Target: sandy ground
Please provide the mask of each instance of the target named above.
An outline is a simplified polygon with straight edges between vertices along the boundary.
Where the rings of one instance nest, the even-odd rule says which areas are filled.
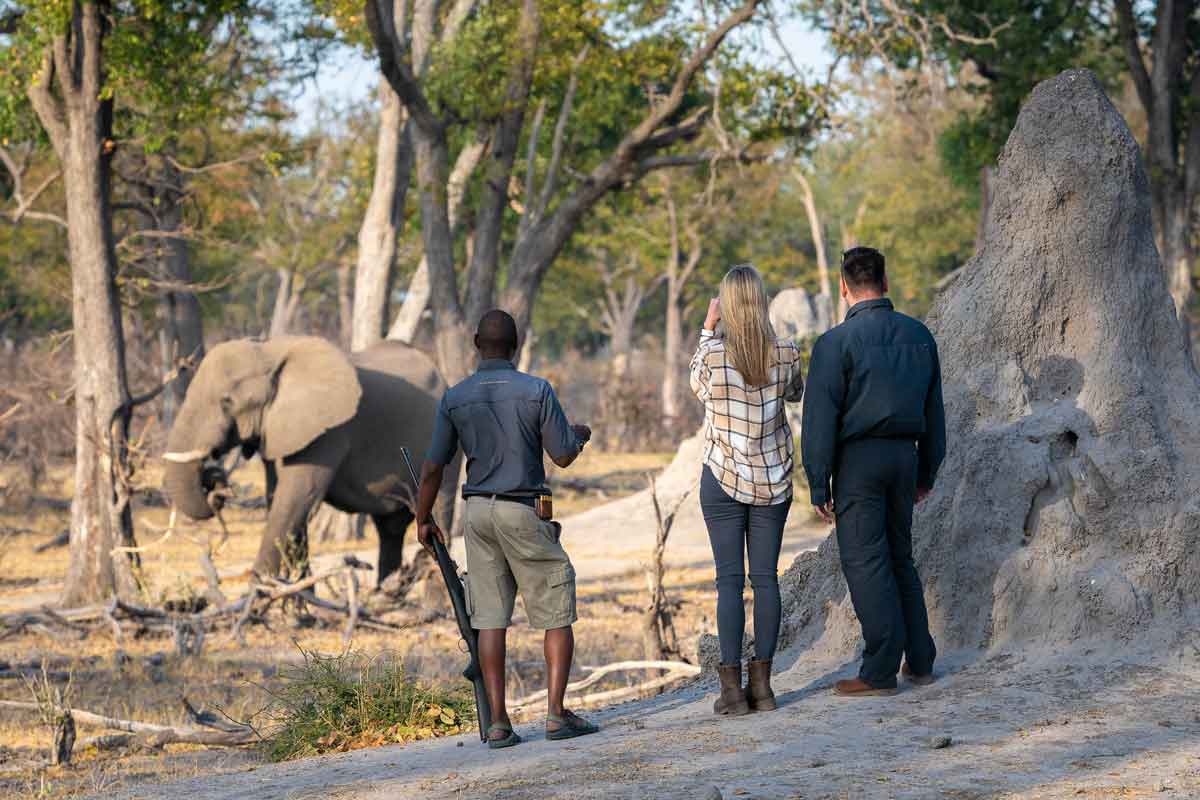
[[[778,658],[776,684],[783,706],[773,714],[719,720],[710,713],[714,686],[702,681],[656,698],[589,714],[605,726],[598,736],[566,743],[545,742],[536,723],[519,726],[528,741],[516,749],[493,752],[481,747],[476,734],[265,766],[242,751],[178,753],[168,771],[124,775],[119,787],[97,769],[91,796],[98,798],[225,798],[373,800],[388,798],[712,798],[714,787],[724,797],[861,799],[866,798],[1200,798],[1200,648],[1176,646],[1170,657],[1109,646],[1095,652],[1080,650],[1067,655],[961,652],[941,659],[939,683],[889,698],[841,699],[829,691],[835,679],[853,674],[856,666],[805,652],[789,652]],[[653,537],[645,493],[606,504],[565,519],[564,541],[579,570],[581,591],[625,583],[612,577],[640,571]],[[668,563],[688,571],[697,587],[711,587],[711,555],[694,495],[681,508],[668,548]],[[825,534],[799,502],[793,511],[779,565],[786,569],[798,552],[815,546]],[[668,470],[659,480],[666,492],[690,482],[692,470]],[[4,598],[15,606],[27,605],[41,586]],[[222,571],[240,569],[240,557],[222,563]]]
[[[486,751],[474,735],[351,753],[103,795],[116,798],[187,797],[192,800],[225,798],[375,800],[387,798],[690,798],[728,797],[783,798],[1051,798],[1200,797],[1200,665],[1195,657],[1166,663],[1136,652],[1097,662],[1103,653],[1037,658],[1013,654],[958,653],[940,662],[941,680],[929,688],[908,688],[892,698],[839,699],[828,689],[836,678],[852,674],[853,664],[827,665],[802,657],[776,680],[783,705],[773,714],[721,720],[711,715],[711,687],[701,682],[671,694],[594,715],[605,728],[595,737],[562,743],[544,741],[536,724],[519,727],[528,742],[507,751]]]

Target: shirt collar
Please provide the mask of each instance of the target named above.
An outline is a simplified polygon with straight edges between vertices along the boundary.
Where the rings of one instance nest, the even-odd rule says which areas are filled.
[[[516,367],[510,360],[501,358],[494,358],[492,359],[485,359],[481,361],[478,367],[478,371],[488,371],[511,370],[515,371]]]
[[[888,310],[894,310],[894,307],[890,299],[883,297],[862,301],[856,304],[849,309],[845,319],[849,320],[861,311],[882,308]]]

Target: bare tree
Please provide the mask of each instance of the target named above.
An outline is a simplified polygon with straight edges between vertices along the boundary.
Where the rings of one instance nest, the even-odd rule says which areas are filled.
[[[1194,41],[1188,41],[1195,24],[1196,0],[1157,0],[1154,27],[1148,48],[1152,56],[1152,66],[1147,69],[1131,0],[1115,0],[1119,36],[1138,97],[1148,119],[1149,133],[1146,148],[1152,189],[1157,246],[1168,275],[1172,297],[1185,332],[1189,330],[1188,308],[1196,291],[1192,271],[1197,196],[1200,192],[1200,65]]]
[[[383,334],[388,304],[388,296],[396,258],[397,244],[412,167],[412,151],[404,106],[385,80],[379,85],[380,114],[375,166],[372,190],[358,235],[358,251],[353,302],[350,346],[352,350],[361,350],[380,340]],[[402,13],[396,23],[403,33],[404,17]]]
[[[293,324],[306,282],[304,277],[285,267],[276,268],[278,282],[269,328],[267,332],[268,338],[275,338],[289,334],[293,329]]]
[[[611,264],[612,256],[607,250],[597,252],[597,268],[604,286],[600,317],[601,326],[609,341],[611,382],[619,382],[627,376],[633,341],[636,318],[646,297],[662,280],[661,276],[648,285],[638,278],[642,270],[638,254],[631,252],[628,256],[627,264],[622,268],[614,269]]]
[[[671,189],[670,179],[665,172],[663,179],[669,227],[669,248],[664,278],[666,286],[666,303],[664,349],[664,371],[661,392],[662,417],[665,425],[672,426],[681,414],[679,393],[682,341],[682,321],[685,290],[688,282],[703,257],[699,220],[689,219],[682,230],[689,244],[685,258],[681,245],[679,216]]]
[[[823,306],[822,313],[825,325],[832,323],[834,311],[832,286],[823,229],[816,204],[815,197],[808,180],[800,169],[796,168],[791,172],[802,189],[802,197],[816,254],[820,287],[820,300]]]
[[[660,503],[656,481],[652,474],[648,475],[650,494],[655,512],[656,536],[647,577],[650,601],[643,617],[643,651],[645,660],[660,661],[667,658],[680,659],[681,655],[672,615],[679,607],[679,602],[668,599],[665,589],[665,548],[678,513],[683,504],[696,488],[690,487],[678,496],[665,512]]]
[[[296,174],[285,173],[281,176],[265,176],[265,182],[248,192],[248,201],[260,218],[262,231],[252,254],[255,259],[275,275],[275,297],[266,336],[274,337],[294,332],[304,293],[314,275],[333,273],[335,281],[340,279],[341,263],[352,242],[351,235],[337,226],[339,203],[346,190],[346,178],[342,171],[342,154],[333,144],[323,143],[314,150],[304,168]]]
[[[159,349],[160,375],[172,373],[181,360],[204,351],[203,322],[200,304],[193,287],[189,238],[184,221],[184,204],[189,194],[187,177],[169,149],[163,153],[149,154],[133,150],[113,165],[130,197],[127,201],[114,204],[114,209],[134,211],[137,218],[137,236],[130,235],[121,240],[126,243],[139,236],[147,242],[134,260],[144,264],[158,295]],[[161,395],[161,421],[165,429],[169,429],[190,385],[191,371],[181,371]]]

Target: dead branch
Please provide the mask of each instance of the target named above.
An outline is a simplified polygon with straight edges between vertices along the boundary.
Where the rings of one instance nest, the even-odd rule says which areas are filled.
[[[82,750],[93,749],[100,751],[116,750],[136,745],[140,741],[135,735],[126,733],[118,734],[103,734],[82,740],[77,743],[77,747]]]
[[[345,576],[348,605],[348,612],[346,626],[343,636],[343,644],[348,649],[353,636],[355,626],[359,619],[360,612],[358,600],[358,579],[355,571],[351,569],[346,571]]]
[[[7,147],[0,146],[0,161],[11,175],[12,185],[12,198],[17,206],[5,214],[13,224],[17,224],[24,218],[50,222],[64,229],[67,227],[65,219],[60,215],[48,212],[34,211],[32,207],[43,192],[60,178],[62,170],[56,170],[51,173],[26,196],[24,192],[24,178],[28,164],[25,156],[19,164]]]
[[[667,599],[664,585],[665,573],[664,557],[666,544],[679,509],[694,489],[694,485],[685,490],[674,502],[665,515],[659,501],[655,477],[650,473],[649,480],[651,497],[655,513],[657,532],[650,566],[647,571],[647,577],[650,600],[643,619],[644,633],[644,651],[647,659],[660,660],[668,656],[679,657],[678,637],[674,628],[672,610],[676,605]]]
[[[160,725],[111,717],[79,709],[69,708],[68,712],[78,723],[135,734],[148,735],[154,746],[173,743],[188,743],[215,746],[236,746],[252,743],[258,739],[257,734],[246,725],[235,731]],[[39,711],[39,704],[35,702],[0,700],[0,707],[24,711]]]
[[[149,631],[173,636],[179,655],[197,654],[203,645],[206,634],[219,626],[229,625],[232,637],[242,642],[242,628],[253,619],[263,621],[272,604],[294,596],[320,612],[319,616],[331,623],[341,621],[348,642],[358,626],[387,631],[401,630],[403,626],[381,620],[362,604],[362,593],[357,571],[370,570],[371,566],[348,555],[342,564],[293,583],[274,580],[253,584],[246,594],[231,602],[224,602],[221,593],[210,584],[209,592],[200,600],[201,606],[191,611],[140,606],[114,598],[108,604],[61,610],[41,609],[0,614],[0,639],[8,638],[29,630],[37,630],[53,638],[63,638],[64,632],[81,638],[107,627],[119,642],[129,632],[140,634]],[[318,598],[313,589],[323,582],[333,586],[344,585],[348,603],[341,604]],[[0,678],[15,677],[18,670],[0,668]]]
[[[34,553],[39,554],[51,549],[68,546],[70,537],[68,530],[64,530],[48,541],[35,546]]]
[[[22,406],[21,402],[17,402],[10,408],[0,415],[0,424],[4,423],[11,418],[15,416]]]
[[[587,678],[567,685],[566,691],[569,695],[594,686],[607,676],[615,672],[642,670],[667,670],[666,675],[632,686],[572,698],[573,703],[582,705],[608,702],[640,694],[700,674],[701,668],[695,665],[674,661],[653,660],[618,662],[598,667],[583,668],[591,672]],[[545,700],[548,694],[545,689],[508,704],[512,710],[521,710]]]
[[[566,691],[569,693],[581,691],[595,685],[614,672],[642,670],[664,670],[671,674],[676,674],[680,677],[699,675],[702,668],[684,662],[660,660],[653,661],[631,661],[617,662],[597,667],[581,667],[590,673],[587,677],[577,682],[569,684]],[[547,696],[547,690],[541,690],[514,702],[509,705],[515,709],[527,706],[544,700]]]

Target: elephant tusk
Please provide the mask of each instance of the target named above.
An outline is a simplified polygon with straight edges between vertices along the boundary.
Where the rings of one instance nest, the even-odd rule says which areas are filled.
[[[202,460],[207,457],[209,451],[200,449],[196,450],[183,452],[165,452],[162,457],[165,461],[176,463],[190,463]]]

